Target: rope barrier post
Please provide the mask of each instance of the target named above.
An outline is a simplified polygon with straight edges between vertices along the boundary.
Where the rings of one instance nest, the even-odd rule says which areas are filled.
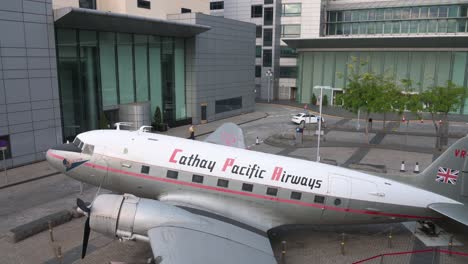
[[[391,248],[393,247],[392,240],[392,231],[393,227],[391,227],[390,230],[390,232],[388,236],[388,247]]]
[[[281,244],[281,250],[282,248],[281,255],[281,264],[286,264],[286,241],[282,241]]]
[[[60,264],[63,263],[63,257],[61,249],[61,246],[58,246],[57,249],[57,257]]]
[[[380,260],[380,264],[383,264],[384,262],[384,256],[382,253]]]
[[[432,251],[433,253],[432,264],[436,264],[439,263],[439,259],[440,259],[439,255],[439,251],[437,247],[434,247]]]
[[[448,245],[449,255],[451,258],[452,254],[453,240],[453,235],[451,235],[450,238]]]
[[[49,236],[50,242],[54,242],[53,231],[52,222],[50,221],[48,221],[49,232]]]
[[[341,244],[341,254],[344,255],[345,255],[345,233],[342,233],[342,238],[340,246]]]

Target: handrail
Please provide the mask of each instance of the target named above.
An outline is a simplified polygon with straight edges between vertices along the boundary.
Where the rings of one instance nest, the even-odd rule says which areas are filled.
[[[353,264],[357,264],[362,263],[381,257],[386,256],[399,255],[414,254],[430,252],[437,252],[446,254],[450,254],[468,257],[468,253],[466,253],[455,251],[446,250],[433,248],[433,249],[418,250],[412,251],[395,252],[391,253],[385,253],[373,256],[356,262],[351,263]]]

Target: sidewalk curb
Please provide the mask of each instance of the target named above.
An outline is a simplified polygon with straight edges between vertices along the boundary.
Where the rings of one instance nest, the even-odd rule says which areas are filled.
[[[61,173],[59,172],[54,172],[52,173],[51,173],[37,177],[32,178],[25,180],[12,183],[6,185],[0,186],[0,190],[4,189],[18,185],[34,181],[38,180],[52,176],[59,174]]]

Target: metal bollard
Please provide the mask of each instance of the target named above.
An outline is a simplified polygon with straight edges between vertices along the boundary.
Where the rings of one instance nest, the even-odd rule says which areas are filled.
[[[392,240],[392,226],[390,229],[390,232],[388,236],[388,247],[391,248],[393,247]]]
[[[341,248],[341,254],[344,255],[345,255],[345,233],[342,233],[342,240],[340,244]]]
[[[286,264],[286,241],[282,241],[281,244],[282,251],[281,252],[281,262],[282,264]]]
[[[53,232],[53,228],[52,223],[51,221],[48,221],[49,232],[49,236],[50,242],[54,242]]]
[[[259,141],[258,135],[256,138],[256,143],[254,144],[259,145],[260,144]]]

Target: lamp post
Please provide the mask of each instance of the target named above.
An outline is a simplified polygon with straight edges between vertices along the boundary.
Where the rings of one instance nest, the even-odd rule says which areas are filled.
[[[265,74],[268,79],[268,103],[270,103],[271,95],[270,96],[271,90],[270,92],[271,88],[271,79],[273,75],[273,71],[270,70],[272,69],[268,69],[266,73]]]
[[[320,101],[319,110],[318,127],[318,134],[317,151],[317,162],[320,162],[320,142],[321,132],[322,114],[322,109],[323,101],[322,103],[323,97],[323,86],[321,86],[320,89]]]

